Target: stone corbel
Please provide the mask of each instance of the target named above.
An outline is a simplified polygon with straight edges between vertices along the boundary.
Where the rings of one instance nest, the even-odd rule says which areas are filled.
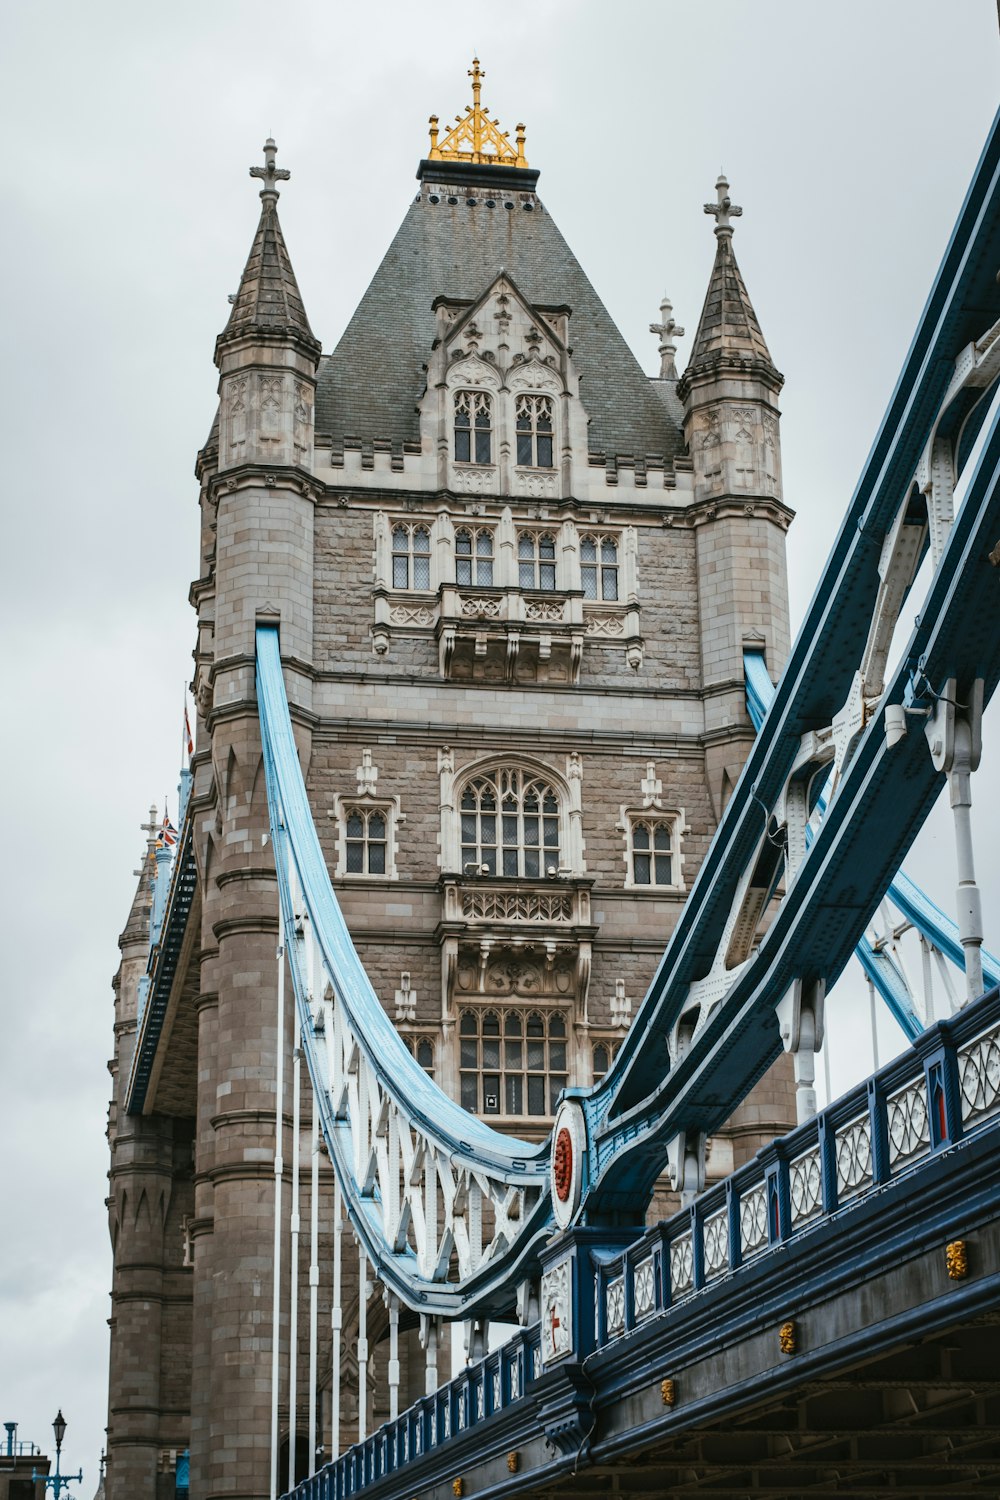
[[[439,665],[440,675],[444,678],[449,677],[456,641],[456,628],[452,625],[447,625],[442,628],[439,643]]]
[[[516,665],[520,642],[519,632],[511,630],[507,635],[505,669],[505,678],[507,682],[514,682]],[[478,636],[477,639],[477,654],[479,654],[478,647]]]
[[[574,632],[570,639],[570,674],[572,683],[576,684],[579,680],[580,671],[582,662],[584,639],[583,633]]]

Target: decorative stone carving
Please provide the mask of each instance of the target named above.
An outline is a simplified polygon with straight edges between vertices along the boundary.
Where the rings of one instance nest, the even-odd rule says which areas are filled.
[[[434,624],[435,618],[434,610],[421,606],[409,606],[395,605],[390,607],[390,623],[399,626],[408,626],[428,627]]]
[[[556,494],[556,478],[554,474],[545,474],[521,470],[517,470],[515,474],[515,487],[519,495],[535,498],[554,498]]]
[[[496,468],[475,466],[465,467],[454,464],[451,466],[452,488],[460,493],[481,495],[497,492],[498,484]]]
[[[585,629],[587,636],[615,638],[624,634],[625,626],[625,617],[621,615],[594,615],[587,619]]]

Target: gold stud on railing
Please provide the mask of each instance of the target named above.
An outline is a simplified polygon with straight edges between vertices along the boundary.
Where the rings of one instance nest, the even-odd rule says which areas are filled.
[[[665,1407],[674,1407],[676,1400],[676,1387],[674,1379],[670,1378],[666,1378],[661,1381],[660,1387],[662,1402]]]
[[[463,1480],[460,1476],[453,1480],[452,1485],[453,1494],[457,1497],[462,1497],[463,1493]]]
[[[510,1473],[517,1473],[519,1468],[519,1452],[516,1450],[511,1450],[507,1456],[507,1468]]]
[[[779,1330],[779,1347],[782,1354],[794,1354],[797,1350],[797,1327],[794,1321],[789,1320],[782,1324]]]
[[[968,1274],[968,1256],[967,1245],[964,1240],[956,1240],[946,1245],[946,1256],[947,1272],[949,1279],[956,1280],[964,1279]]]

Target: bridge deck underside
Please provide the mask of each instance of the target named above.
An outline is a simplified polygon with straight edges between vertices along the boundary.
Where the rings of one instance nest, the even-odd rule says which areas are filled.
[[[720,1500],[743,1500],[749,1496],[829,1495],[863,1497],[890,1495],[899,1500],[938,1495],[950,1497],[996,1495],[1000,1489],[1000,1317],[992,1313],[974,1323],[863,1361],[832,1378],[808,1382],[792,1394],[665,1438],[612,1464],[587,1467],[559,1484],[521,1493],[583,1496],[609,1494],[631,1497],[713,1496]]]

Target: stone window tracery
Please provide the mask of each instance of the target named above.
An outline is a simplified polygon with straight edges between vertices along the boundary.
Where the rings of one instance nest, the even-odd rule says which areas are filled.
[[[494,539],[492,531],[488,529],[459,528],[455,533],[456,582],[460,586],[492,586],[494,581]]]
[[[517,768],[505,767],[476,775],[465,784],[460,799],[462,869],[469,874],[537,879],[558,871],[560,864],[560,801],[553,785],[541,777]]]
[[[488,466],[492,461],[492,441],[493,419],[492,398],[483,391],[461,390],[454,394],[454,453],[456,462]]]
[[[619,554],[617,538],[609,535],[589,533],[580,537],[580,564],[583,593],[586,600],[611,602],[619,599]]]
[[[379,807],[347,806],[344,811],[344,830],[345,874],[384,875],[388,872],[388,818],[386,809]]]
[[[427,1037],[417,1037],[403,1036],[404,1045],[418,1063],[430,1077],[434,1077],[434,1050],[433,1041]]]
[[[553,403],[551,397],[532,394],[519,394],[515,401],[516,447],[516,462],[519,467],[553,468]]]
[[[521,532],[518,536],[518,581],[521,588],[555,591],[556,586],[556,540],[552,533]]]
[[[636,886],[673,887],[676,883],[674,864],[674,824],[670,819],[634,817],[629,821],[629,856],[630,884]]]
[[[392,530],[392,588],[404,590],[431,590],[431,539],[429,527],[422,525],[413,526],[398,522]]]
[[[614,1058],[616,1048],[613,1042],[606,1040],[595,1043],[592,1050],[593,1081],[597,1083],[602,1079],[609,1069]]]
[[[507,1007],[462,1010],[459,1021],[460,1100],[463,1107],[479,1115],[544,1116],[554,1114],[559,1095],[567,1082],[567,1022],[562,1012]]]

